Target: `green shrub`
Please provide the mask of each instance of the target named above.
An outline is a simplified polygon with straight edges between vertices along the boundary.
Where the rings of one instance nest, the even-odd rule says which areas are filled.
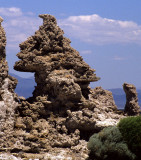
[[[131,160],[135,159],[135,155],[130,152],[126,144],[126,143],[123,142],[123,139],[121,134],[118,128],[116,127],[109,127],[104,129],[100,132],[91,136],[88,143],[88,148],[90,151],[90,158],[92,158],[98,160]]]
[[[119,125],[118,123],[118,127],[123,137],[123,138],[132,152],[136,154],[139,159],[141,159],[141,116],[137,116],[135,117],[128,117],[120,120]]]

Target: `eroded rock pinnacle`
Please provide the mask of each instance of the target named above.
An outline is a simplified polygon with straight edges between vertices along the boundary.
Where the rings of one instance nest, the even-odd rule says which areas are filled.
[[[124,92],[125,90],[126,98],[125,113],[126,113],[131,116],[138,115],[140,114],[140,106],[138,104],[138,99],[137,95],[136,88],[133,84],[124,83],[123,86]]]

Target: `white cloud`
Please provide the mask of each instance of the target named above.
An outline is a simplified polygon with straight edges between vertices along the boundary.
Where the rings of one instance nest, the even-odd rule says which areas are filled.
[[[15,7],[11,8],[0,8],[0,15],[2,15],[4,22],[2,24],[6,32],[7,38],[7,50],[12,50],[16,51],[19,50],[19,44],[24,41],[30,36],[34,34],[34,33],[39,27],[42,23],[42,19],[35,17],[35,15],[31,12],[23,13],[20,8],[16,8]]]
[[[76,38],[79,40],[89,43],[99,45],[117,43],[134,43],[141,44],[141,26],[140,26],[135,23],[131,21],[122,21],[104,18],[100,17],[99,15],[93,14],[94,15],[76,16],[71,16],[66,19],[62,19],[57,21],[60,23],[58,23],[61,28],[63,28],[67,36],[71,38]],[[41,19],[31,12],[27,12],[25,13],[19,8],[14,7],[10,8],[0,8],[0,15],[3,17],[4,21],[2,24],[5,29],[7,37],[7,49],[10,50],[19,50],[19,43],[20,43],[24,41],[36,31],[42,23],[42,19]],[[83,54],[91,54],[91,50],[87,50],[80,52]]]
[[[12,7],[10,8],[0,8],[0,15],[3,16],[13,17],[14,16],[21,16],[22,14],[22,12],[20,8]]]
[[[75,16],[71,16],[66,19],[63,19],[59,20],[59,24],[64,30],[67,35],[71,38],[73,37],[85,42],[94,44],[99,45],[107,44],[120,43],[132,43],[141,44],[141,26],[131,21],[124,21],[116,20],[105,18],[103,18],[96,14],[92,14],[94,15]]]

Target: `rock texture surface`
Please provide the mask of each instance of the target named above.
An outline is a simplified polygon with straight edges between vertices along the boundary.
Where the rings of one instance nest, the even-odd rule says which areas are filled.
[[[83,96],[87,96],[88,88],[89,83],[95,81],[99,79],[94,73],[95,70],[91,69],[88,64],[85,63],[79,53],[70,46],[70,40],[63,36],[64,32],[57,25],[56,19],[50,15],[39,15],[43,20],[43,26],[40,26],[39,30],[35,32],[35,35],[28,38],[28,40],[20,44],[21,51],[17,55],[20,61],[16,62],[14,68],[18,71],[31,72],[35,72],[35,80],[37,85],[33,94],[34,97],[46,95],[46,99],[50,102],[49,103],[55,106],[63,105],[68,106],[72,101],[77,103],[80,102]]]
[[[14,88],[15,88],[17,83],[16,79],[8,75],[8,67],[6,59],[5,49],[6,45],[6,39],[5,32],[2,26],[1,27],[1,23],[3,20],[0,16],[0,148],[7,147],[11,146],[7,140],[12,136],[14,125],[14,121],[15,121],[14,117],[15,109],[17,105],[17,97],[15,93],[14,92]]]
[[[126,98],[125,113],[126,113],[131,116],[138,115],[140,114],[140,106],[138,104],[138,99],[137,95],[136,88],[133,84],[124,83],[123,86],[124,92],[125,90]]]
[[[118,112],[117,108],[113,99],[111,92],[105,90],[100,87],[93,89],[89,88],[89,83],[99,80],[95,73],[95,70],[91,69],[89,65],[85,63],[77,51],[70,46],[70,40],[63,36],[64,32],[57,25],[56,19],[50,15],[46,14],[39,17],[43,19],[43,24],[35,34],[27,39],[28,40],[20,44],[20,51],[17,55],[20,61],[16,62],[14,68],[18,71],[31,72],[35,72],[35,80],[37,84],[33,93],[33,97],[26,99],[22,97],[17,98],[14,92],[14,89],[16,85],[16,80],[8,75],[8,67],[5,58],[5,49],[6,41],[5,32],[0,24],[0,123],[0,144],[1,150],[5,148],[16,156],[29,159],[59,160],[84,160],[88,158],[87,141],[92,134],[99,131],[105,127],[108,126],[116,125],[120,119],[124,116]],[[0,22],[2,22],[1,17]]]
[[[101,88],[102,87],[97,87],[93,90],[91,90],[91,94],[89,96],[89,101],[85,101],[82,108],[78,111],[72,111],[72,113],[69,109],[67,112],[68,114],[67,123],[67,127],[72,129],[77,128],[82,132],[82,136],[83,134],[84,133],[89,133],[87,132],[93,133],[100,130],[105,127],[110,126],[116,125],[118,121],[122,116],[123,115],[117,114],[117,108],[113,99],[112,93]]]
[[[13,151],[20,151],[33,153],[48,152],[49,156],[56,152],[62,148],[68,148],[69,152],[64,149],[66,155],[71,155],[72,150],[76,160],[85,159],[88,157],[87,142],[86,142],[91,134],[100,130],[106,126],[116,125],[117,123],[123,115],[117,114],[117,108],[114,102],[111,92],[103,90],[100,86],[94,89],[94,90],[89,87],[89,83],[99,80],[95,73],[95,70],[91,69],[89,65],[85,63],[77,51],[70,46],[70,40],[63,36],[63,32],[57,25],[56,19],[52,16],[47,14],[39,16],[43,19],[43,25],[39,27],[39,30],[35,32],[35,35],[31,36],[24,42],[20,44],[20,51],[17,55],[20,61],[16,62],[14,68],[18,71],[31,72],[35,72],[35,80],[37,84],[33,93],[33,97],[26,100],[22,98],[19,105],[16,110],[15,134],[14,135],[16,143],[13,146]],[[75,153],[80,156],[77,157]]]

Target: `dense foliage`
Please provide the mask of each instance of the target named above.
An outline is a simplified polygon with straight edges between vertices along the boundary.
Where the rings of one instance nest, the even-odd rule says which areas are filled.
[[[124,139],[124,140],[127,144],[131,151],[137,155],[138,159],[141,159],[141,116],[137,116],[135,117],[128,117],[123,119],[119,122],[118,127]]]
[[[128,146],[127,145],[123,140],[122,136],[118,128],[116,127],[109,127],[102,130],[102,131],[90,137],[88,144],[88,148],[90,151],[90,157],[97,160],[131,160],[135,159],[135,155],[130,152],[130,150],[128,150]]]

